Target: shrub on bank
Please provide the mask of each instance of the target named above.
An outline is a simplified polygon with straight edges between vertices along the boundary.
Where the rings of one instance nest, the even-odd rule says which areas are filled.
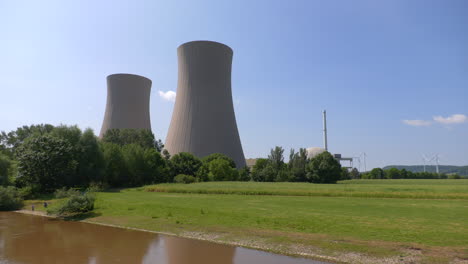
[[[0,186],[0,211],[3,211],[16,210],[21,208],[23,204],[23,201],[17,189],[11,186],[7,187],[4,187]]]
[[[18,189],[19,194],[21,198],[26,200],[29,199],[35,199],[40,193],[40,188],[38,185],[34,184],[26,186]]]
[[[92,193],[86,193],[84,194],[72,195],[62,203],[55,207],[48,210],[47,209],[47,213],[59,216],[69,216],[73,215],[80,214],[92,211],[94,209],[95,195]]]

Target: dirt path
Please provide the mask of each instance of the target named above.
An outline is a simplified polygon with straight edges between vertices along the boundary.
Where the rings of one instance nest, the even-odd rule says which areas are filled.
[[[49,217],[53,218],[54,217],[46,214],[48,213],[40,211],[36,211],[21,209],[23,210],[17,210],[13,212],[25,214],[32,215],[40,216]]]

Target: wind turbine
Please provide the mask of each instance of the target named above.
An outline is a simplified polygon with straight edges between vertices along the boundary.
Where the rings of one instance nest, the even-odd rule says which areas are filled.
[[[426,172],[426,162],[428,162],[432,161],[432,158],[428,158],[425,154],[422,154],[422,158],[423,162],[424,172]]]
[[[439,174],[439,160],[440,162],[439,158],[439,154],[438,153],[434,155],[433,159],[435,160],[436,166],[436,173]]]
[[[367,154],[364,152],[361,153],[359,158],[361,158],[361,155],[363,157],[364,165],[364,172],[368,171],[367,170],[366,165],[366,158]],[[360,162],[360,159],[359,160]]]

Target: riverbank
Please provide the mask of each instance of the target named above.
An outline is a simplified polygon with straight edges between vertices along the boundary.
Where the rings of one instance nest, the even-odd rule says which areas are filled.
[[[75,221],[104,226],[122,229],[144,232],[152,233],[160,235],[172,236],[189,239],[193,239],[203,241],[224,245],[240,247],[269,252],[287,256],[308,258],[320,261],[325,261],[328,263],[349,263],[347,262],[343,262],[336,258],[328,256],[315,254],[308,252],[308,253],[299,251],[291,252],[284,252],[274,247],[252,242],[255,241],[240,241],[236,242],[222,241],[218,240],[219,234],[213,233],[191,232],[177,233],[158,231],[151,230],[120,225],[111,224],[97,221],[87,220],[72,220]],[[14,211],[16,213],[57,219],[57,217],[48,214],[44,211],[35,211],[23,209]]]
[[[88,222],[197,239],[231,245],[263,250],[281,254],[306,257],[330,262],[359,263],[466,263],[468,259],[468,250],[466,244],[467,220],[466,200],[450,199],[433,199],[338,197],[221,194],[173,193],[148,192],[145,188],[137,188],[98,193],[95,211],[79,220]],[[400,188],[389,185],[387,189],[401,192]],[[28,201],[28,205],[34,202],[39,204],[43,201]],[[197,185],[185,185],[195,189]],[[214,183],[221,187],[223,183]],[[40,205],[35,208],[43,210]]]

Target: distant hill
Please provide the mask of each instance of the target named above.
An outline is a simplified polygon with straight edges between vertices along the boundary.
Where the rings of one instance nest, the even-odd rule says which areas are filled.
[[[443,165],[439,165],[439,172],[445,174],[456,173],[462,176],[468,176],[468,166],[463,166]],[[402,169],[406,169],[407,171],[416,172],[423,172],[424,170],[424,166],[422,165],[390,165],[383,168],[384,170],[392,168]],[[426,171],[429,172],[436,172],[436,166],[434,165],[427,165],[426,167]]]

